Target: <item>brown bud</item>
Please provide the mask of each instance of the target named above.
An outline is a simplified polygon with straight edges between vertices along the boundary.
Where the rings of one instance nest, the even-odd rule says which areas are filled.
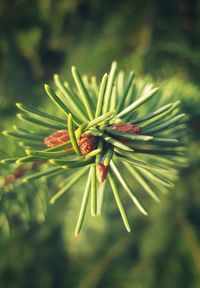
[[[82,155],[86,155],[97,148],[97,137],[93,135],[87,134],[86,133],[84,134],[80,137],[79,146],[80,150],[82,154]]]
[[[105,166],[101,163],[97,165],[96,173],[97,179],[100,183],[103,183],[107,176],[108,170],[107,166]]]
[[[134,124],[128,123],[118,123],[120,124],[115,124],[110,127],[113,130],[118,131],[123,133],[134,134],[141,134],[141,128],[138,126]],[[129,140],[125,138],[120,138],[120,141],[124,143],[128,142]]]
[[[48,146],[46,147],[54,147],[67,142],[70,140],[68,130],[59,130],[55,132],[50,135],[44,139],[44,143]],[[67,150],[71,149],[71,147],[66,147],[68,148],[64,148]]]
[[[15,182],[16,178],[15,175],[12,174],[10,175],[5,176],[4,181],[4,186],[5,186],[14,182]]]

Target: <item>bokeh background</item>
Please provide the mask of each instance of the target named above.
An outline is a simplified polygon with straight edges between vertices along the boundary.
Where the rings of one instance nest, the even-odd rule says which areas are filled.
[[[127,207],[134,233],[126,234],[112,198],[108,198],[103,217],[94,221],[88,217],[80,237],[74,238],[73,231],[80,203],[80,185],[76,187],[52,207],[46,205],[49,194],[57,188],[54,182],[43,180],[38,181],[25,187],[12,187],[4,191],[6,176],[12,174],[13,166],[0,165],[0,187],[2,191],[0,205],[0,288],[64,288],[68,287],[93,288],[101,287],[118,288],[178,288],[196,288],[200,287],[200,146],[200,20],[200,0],[170,0],[166,1],[152,0],[55,0],[0,0],[0,131],[9,128],[15,123],[15,102],[22,102],[38,107],[51,106],[43,88],[45,82],[51,83],[53,73],[58,73],[70,79],[70,68],[74,63],[82,73],[95,74],[100,78],[104,71],[108,71],[112,60],[117,60],[121,68],[127,70],[134,69],[139,78],[147,77],[160,86],[165,86],[172,90],[176,99],[182,100],[181,109],[189,114],[187,134],[189,166],[181,170],[180,178],[175,187],[167,196],[162,197],[162,204],[154,204],[151,200],[146,202],[151,215],[146,219],[127,203]],[[20,151],[16,142],[0,136],[0,158],[11,156]]]

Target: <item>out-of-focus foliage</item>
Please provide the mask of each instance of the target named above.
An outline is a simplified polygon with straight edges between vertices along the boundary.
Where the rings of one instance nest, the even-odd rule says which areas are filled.
[[[50,195],[59,183],[45,182],[37,182],[22,191],[17,187],[10,187],[7,192],[13,201],[13,208],[8,210],[8,218],[12,226],[10,237],[8,233],[8,225],[1,231],[0,246],[0,288],[53,287],[120,287],[153,288],[157,287],[172,288],[182,287],[195,288],[200,287],[200,227],[199,223],[200,215],[199,173],[200,163],[199,143],[200,103],[199,73],[200,57],[200,0],[159,1],[151,0],[100,1],[80,0],[43,0],[27,1],[16,0],[12,1],[0,0],[0,129],[8,129],[14,124],[15,102],[23,102],[37,106],[47,105],[43,90],[42,83],[49,80],[53,73],[63,73],[67,78],[66,71],[72,64],[78,65],[82,72],[96,73],[100,76],[103,71],[108,69],[110,63],[114,58],[127,70],[133,69],[142,77],[147,74],[159,85],[173,91],[174,98],[181,99],[183,112],[189,113],[187,134],[189,142],[188,151],[190,166],[181,171],[181,177],[174,190],[169,194],[163,196],[161,204],[147,203],[150,213],[149,217],[143,218],[127,203],[128,212],[134,228],[132,234],[125,234],[115,204],[111,199],[108,190],[106,204],[103,208],[106,217],[93,221],[86,218],[85,229],[78,238],[74,238],[73,230],[80,203],[81,191],[75,186],[65,197],[53,206],[48,206],[41,218],[38,212],[36,195]],[[17,144],[4,139],[0,135],[0,158],[13,157]],[[2,191],[6,175],[11,175],[16,167],[0,165],[0,186]],[[25,206],[30,213],[28,221],[22,217]],[[22,210],[15,199],[22,200]]]

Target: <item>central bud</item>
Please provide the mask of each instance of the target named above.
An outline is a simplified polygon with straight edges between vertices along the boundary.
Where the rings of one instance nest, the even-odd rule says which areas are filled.
[[[97,142],[97,138],[96,136],[85,133],[82,135],[81,136],[79,142],[79,147],[82,154],[82,155],[86,155],[91,152],[97,148],[98,140]]]

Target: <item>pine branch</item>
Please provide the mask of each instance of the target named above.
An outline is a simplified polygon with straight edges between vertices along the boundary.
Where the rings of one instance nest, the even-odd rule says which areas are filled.
[[[57,116],[57,109],[53,115],[20,103],[16,104],[18,109],[24,113],[17,115],[24,126],[20,127],[14,125],[14,131],[3,131],[4,135],[18,139],[26,154],[22,157],[16,157],[1,160],[2,164],[7,165],[13,163],[22,163],[42,161],[46,165],[39,165],[39,171],[24,176],[21,182],[29,182],[40,178],[67,177],[60,190],[49,200],[52,204],[81,179],[87,171],[87,179],[84,191],[75,234],[79,235],[83,222],[90,194],[91,213],[93,217],[100,214],[103,201],[104,190],[110,187],[112,191],[127,231],[131,230],[118,190],[119,183],[130,199],[143,214],[148,215],[146,210],[131,189],[127,179],[123,175],[122,171],[130,173],[139,185],[156,201],[160,201],[156,191],[166,192],[168,188],[172,188],[177,172],[176,168],[185,164],[182,135],[178,132],[183,132],[185,114],[179,112],[179,101],[172,103],[163,103],[161,107],[156,104],[162,101],[162,91],[158,93],[158,89],[151,84],[142,85],[134,80],[134,71],[130,72],[126,80],[123,71],[117,72],[117,63],[113,62],[109,73],[104,74],[99,85],[95,76],[89,81],[87,75],[81,76],[74,65],[72,69],[72,74],[76,87],[71,86],[67,81],[62,81],[58,75],[54,75],[56,90],[45,84],[45,89],[49,97],[62,112],[64,117]],[[69,176],[68,171],[73,171]],[[26,130],[26,122],[29,126]],[[181,131],[176,131],[180,127]]]

